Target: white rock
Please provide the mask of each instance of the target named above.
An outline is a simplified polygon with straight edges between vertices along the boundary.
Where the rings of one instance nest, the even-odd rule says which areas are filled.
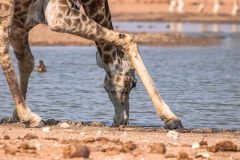
[[[167,134],[167,137],[169,137],[176,140],[176,138],[177,140],[179,136],[178,132],[170,130]]]
[[[50,132],[50,127],[43,127],[42,130],[44,132]]]
[[[41,148],[41,144],[40,143],[36,143],[35,146],[37,150],[40,150]]]
[[[204,158],[208,159],[210,156],[208,152],[199,152],[198,154],[197,152],[196,158]]]
[[[102,134],[102,130],[101,132],[100,130],[96,132],[97,137],[98,136],[101,136]]]
[[[124,131],[122,135],[120,136],[124,137],[127,137],[128,136],[127,132]]]
[[[81,132],[80,135],[81,136],[85,136],[87,134],[85,132]]]
[[[64,122],[65,123],[61,123],[60,126],[60,127],[65,129],[70,128],[70,125],[69,124]]]
[[[196,149],[200,148],[200,144],[196,142],[195,141],[192,145],[191,149]]]

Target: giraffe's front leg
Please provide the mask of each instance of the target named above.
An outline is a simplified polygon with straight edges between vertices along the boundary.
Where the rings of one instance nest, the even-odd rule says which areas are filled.
[[[42,123],[41,118],[37,115],[31,112],[27,105],[26,105],[23,97],[18,84],[15,71],[14,70],[12,63],[12,61],[8,52],[9,46],[9,33],[12,23],[14,12],[13,10],[14,6],[14,0],[1,0],[0,5],[0,14],[1,12],[0,19],[0,61],[1,65],[6,77],[11,93],[16,106],[16,109],[18,113],[18,115],[21,121],[24,122],[31,127],[35,127],[41,125]]]
[[[146,89],[151,98],[157,112],[161,119],[165,121],[165,128],[171,129],[182,128],[181,122],[176,115],[172,113],[170,109],[163,100],[160,96],[156,89],[150,76],[138,52],[137,46],[132,37],[126,34],[121,34],[103,27],[92,20],[87,16],[82,14],[77,10],[73,8],[70,4],[71,4],[70,0],[56,0],[54,1],[49,1],[44,9],[45,17],[47,22],[51,29],[58,32],[62,32],[74,34],[93,41],[102,42],[117,46],[120,49],[125,53],[126,53],[132,65],[136,70]]]

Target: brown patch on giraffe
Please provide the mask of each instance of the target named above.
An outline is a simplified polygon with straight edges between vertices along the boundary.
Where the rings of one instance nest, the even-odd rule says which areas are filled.
[[[70,14],[70,16],[79,16],[79,11],[75,10],[72,10]]]
[[[116,64],[115,67],[116,70],[122,72],[123,71],[122,67],[118,64]]]
[[[72,22],[71,23],[71,19],[67,18],[63,20],[65,21],[65,23],[69,26],[71,26]]]
[[[64,11],[68,11],[69,9],[69,7],[67,6],[58,6],[59,10]]]
[[[105,6],[103,4],[103,1],[99,0],[97,2],[96,0],[97,7],[101,8],[101,7]]]
[[[121,33],[119,34],[119,38],[121,38],[121,39],[126,37],[126,35]]]
[[[110,25],[106,19],[104,21],[100,23],[102,26],[107,28],[112,29],[111,25]]]
[[[97,12],[99,8],[97,8],[95,3],[90,3],[92,4],[87,5],[88,10],[87,8],[88,12],[88,13],[91,17],[92,16],[96,13],[97,13]],[[91,1],[94,2],[96,1]]]
[[[103,50],[106,51],[111,51],[113,47],[111,46],[113,45],[108,44],[104,46]]]
[[[10,6],[6,4],[0,4],[0,9],[3,10],[9,10]]]
[[[113,63],[112,57],[110,55],[106,54],[104,55],[103,56],[103,61],[106,65],[107,64]]]
[[[23,3],[23,7],[28,8],[32,2],[33,1],[25,1],[27,2]]]
[[[57,17],[59,18],[63,17],[63,15],[60,11],[58,14],[57,12]]]
[[[15,16],[17,12],[21,11],[21,7],[17,6],[14,8],[15,14]]]
[[[64,5],[68,5],[68,4],[67,0],[58,0],[59,4]]]
[[[116,81],[117,82],[119,83],[121,81],[121,77],[119,76],[117,76]]]
[[[113,61],[114,60],[116,60],[116,56],[117,54],[115,50],[112,54]]]
[[[88,0],[81,0],[82,3],[86,3],[90,1]]]
[[[97,23],[100,23],[102,20],[103,22],[104,16],[103,14],[99,14],[95,16],[94,19]]]
[[[87,20],[87,16],[86,15],[82,15],[81,18],[83,22],[86,22]]]

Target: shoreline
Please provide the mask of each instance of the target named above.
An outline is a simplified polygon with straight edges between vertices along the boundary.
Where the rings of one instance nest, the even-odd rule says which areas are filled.
[[[225,38],[222,36],[213,35],[207,36],[193,36],[181,33],[151,33],[147,32],[137,33],[132,33],[124,31],[122,31],[129,34],[135,37],[136,42],[140,45],[159,46],[208,46],[217,45],[221,43],[221,41]],[[64,33],[59,33],[51,31],[47,26],[43,25],[39,25],[34,28],[33,29],[30,33],[29,41],[32,46],[59,46],[57,45],[66,46],[90,46],[95,45],[94,42],[80,37]],[[46,34],[41,34],[44,33]]]

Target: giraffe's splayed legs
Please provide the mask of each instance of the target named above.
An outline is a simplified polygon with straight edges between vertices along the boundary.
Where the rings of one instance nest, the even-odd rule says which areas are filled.
[[[69,33],[80,36],[84,38],[98,42],[116,46],[118,48],[124,53],[126,53],[127,57],[130,61],[132,66],[135,68],[147,91],[151,98],[157,112],[161,119],[167,122],[175,123],[176,121],[180,122],[176,115],[173,114],[168,106],[161,97],[157,91],[149,74],[139,54],[137,46],[133,38],[126,34],[122,34],[108,29],[98,24],[91,19],[87,16],[80,13],[76,8],[72,7],[70,0],[56,0],[54,1],[49,1],[44,8],[45,17],[48,25],[53,31]],[[111,59],[108,54],[102,57],[104,64],[111,64]],[[168,125],[165,127],[174,126],[174,128],[167,128],[170,129],[176,129],[175,127],[181,128],[183,125]]]

